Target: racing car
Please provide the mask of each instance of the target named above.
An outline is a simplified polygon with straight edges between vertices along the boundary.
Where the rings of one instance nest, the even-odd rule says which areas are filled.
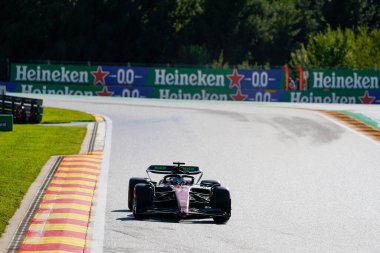
[[[133,177],[129,179],[128,200],[128,207],[133,213],[135,219],[145,219],[152,215],[161,214],[175,215],[178,219],[191,218],[213,218],[215,223],[225,223],[231,218],[231,201],[229,189],[221,186],[219,180],[201,180],[203,173],[198,166],[184,166],[186,163],[178,162],[174,162],[173,165],[151,165],[145,170],[149,178],[141,178]],[[153,178],[158,176],[157,180]]]

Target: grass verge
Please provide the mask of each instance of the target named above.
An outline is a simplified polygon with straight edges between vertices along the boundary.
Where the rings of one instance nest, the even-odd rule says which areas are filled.
[[[340,111],[343,113],[352,117],[373,127],[378,130],[380,130],[380,125],[379,123],[375,121],[363,114],[355,112],[349,111]]]
[[[95,119],[93,115],[78,111],[65,109],[62,109],[47,107],[44,108],[42,123],[60,123],[81,122],[88,122],[95,121]]]
[[[24,125],[14,125],[13,132],[0,132],[0,237],[3,232],[9,220],[13,215],[31,184],[38,175],[43,166],[52,155],[61,155],[78,154],[86,131],[86,127],[68,126],[43,126],[26,124]],[[52,108],[47,108],[44,122],[52,123],[78,121],[93,119],[92,115],[90,115],[75,111]]]

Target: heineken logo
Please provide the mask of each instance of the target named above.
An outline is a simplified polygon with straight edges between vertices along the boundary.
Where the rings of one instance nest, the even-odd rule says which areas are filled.
[[[88,71],[84,71],[68,70],[65,66],[61,66],[57,68],[44,68],[38,65],[34,68],[30,67],[33,65],[16,65],[15,81],[20,81],[43,82],[68,83],[89,83],[89,75]]]
[[[314,78],[312,86],[314,88],[325,89],[379,89],[379,81],[377,76],[371,76],[359,75],[357,72],[353,72],[352,75],[338,75],[333,71],[331,75],[327,75],[323,72],[314,72],[313,75]]]
[[[244,75],[239,74],[237,69],[234,69],[232,74],[231,75],[227,75],[227,77],[230,81],[230,83],[229,87],[232,88],[237,87],[236,94],[230,95],[233,100],[236,101],[242,101],[246,100],[248,96],[241,93],[241,82],[244,78]]]
[[[97,71],[92,71],[91,74],[93,75],[94,79],[94,85],[100,84],[104,86],[106,84],[105,81],[105,76],[106,78],[109,74],[109,72],[105,71],[103,71],[101,66],[98,66]]]
[[[301,92],[291,92],[290,95],[290,102],[293,103],[330,103],[351,104],[355,104],[356,102],[356,97],[354,96],[339,96],[335,94],[337,93],[331,92],[333,93],[322,96],[315,95],[312,91],[306,95]]]
[[[290,102],[293,103],[327,103],[350,104],[354,104],[359,101],[363,104],[373,104],[376,100],[376,96],[371,96],[367,90],[366,90],[362,96],[358,94],[350,96],[338,95],[334,92],[327,92],[322,95],[317,95],[312,92],[307,93],[305,92],[290,92]]]
[[[163,85],[186,86],[202,86],[217,87],[221,87],[225,86],[225,76],[221,74],[206,74],[201,71],[203,70],[197,70],[196,73],[182,73],[177,69],[173,72],[169,72],[165,69],[155,69],[155,74],[154,85]]]
[[[24,93],[40,94],[59,95],[73,95],[90,96],[94,96],[94,92],[90,90],[75,90],[71,89],[67,86],[63,86],[60,88],[47,88],[50,87],[45,85],[41,87],[43,88],[35,88],[34,85],[30,84],[26,85],[27,84],[22,84],[21,87],[21,92]]]
[[[107,86],[103,86],[103,87],[102,91],[98,92],[95,93],[99,96],[111,96],[115,93],[113,92],[108,91],[108,90]]]
[[[59,85],[45,85],[35,84],[37,85],[31,84],[20,84],[19,92],[26,93],[38,94],[59,95],[68,95],[91,96],[105,96],[109,97],[112,96],[135,97],[140,97],[139,89],[122,89],[117,95],[115,91],[109,90],[108,86],[97,87],[89,86],[81,86]]]
[[[162,99],[169,99],[190,100],[228,100],[227,94],[222,94],[210,93],[203,89],[199,92],[183,92],[181,88],[176,91],[172,91],[171,89],[160,89],[159,92],[159,98]]]
[[[375,101],[376,97],[374,96],[370,96],[368,91],[365,91],[365,94],[363,96],[359,97],[359,101],[360,100],[362,104],[371,104]]]

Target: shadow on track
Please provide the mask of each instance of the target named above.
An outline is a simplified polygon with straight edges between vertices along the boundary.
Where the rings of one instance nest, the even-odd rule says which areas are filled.
[[[128,209],[122,209],[118,210],[114,210],[110,212],[130,212],[131,214],[132,211]]]
[[[123,213],[123,212],[128,213],[127,217],[118,218],[115,220],[122,221],[143,221],[152,222],[171,223],[192,224],[215,224],[215,222],[211,219],[181,219],[175,216],[169,215],[159,215],[150,216],[149,218],[142,220],[135,219],[135,218],[131,211],[126,209],[123,209],[119,210],[114,210],[110,212],[114,212]]]

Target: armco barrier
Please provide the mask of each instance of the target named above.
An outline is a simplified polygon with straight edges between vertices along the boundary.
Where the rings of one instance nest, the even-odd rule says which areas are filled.
[[[42,102],[44,102],[40,99],[34,99],[21,97],[17,97],[4,95],[0,95],[0,113],[3,114],[13,115],[14,123],[40,123],[42,119],[42,115],[43,111]]]

